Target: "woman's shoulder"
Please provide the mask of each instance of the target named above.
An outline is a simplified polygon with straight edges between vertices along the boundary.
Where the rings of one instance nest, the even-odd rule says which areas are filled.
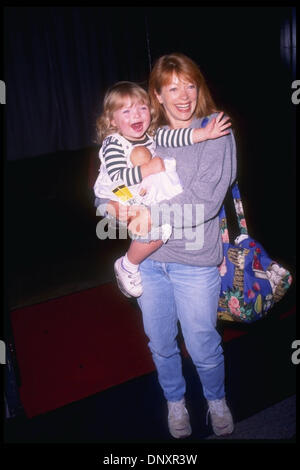
[[[217,111],[205,116],[199,118],[195,118],[192,123],[191,127],[196,128],[198,128],[205,127],[207,124],[209,122],[214,118],[221,112],[219,111]],[[227,113],[224,113],[224,117],[226,114]]]
[[[208,122],[219,113],[212,113],[212,114],[205,116],[197,118],[193,118],[195,119],[193,120],[190,127],[197,128],[205,127]]]

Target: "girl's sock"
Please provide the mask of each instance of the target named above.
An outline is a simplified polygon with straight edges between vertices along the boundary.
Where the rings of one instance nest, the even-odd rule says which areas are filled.
[[[138,271],[139,267],[139,265],[138,264],[134,264],[130,262],[128,258],[127,254],[127,252],[123,258],[122,263],[122,264],[125,269],[131,273],[136,273]]]

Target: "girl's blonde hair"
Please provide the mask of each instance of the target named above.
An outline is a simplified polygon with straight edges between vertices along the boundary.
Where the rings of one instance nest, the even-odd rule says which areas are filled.
[[[125,99],[129,97],[135,102],[140,102],[150,107],[150,101],[147,92],[139,85],[133,82],[125,81],[121,81],[116,83],[108,89],[104,97],[102,113],[96,121],[96,126],[99,143],[101,144],[105,137],[110,134],[119,131],[116,127],[112,125],[113,113],[124,105]]]
[[[162,87],[170,83],[174,72],[177,76],[195,84],[198,89],[198,99],[195,111],[194,116],[198,118],[204,117],[216,112],[216,106],[206,83],[205,79],[198,66],[193,60],[181,53],[172,53],[172,54],[161,56],[156,62],[150,74],[148,91],[151,105],[152,122],[148,133],[153,133],[158,127],[169,124],[167,116],[164,110],[164,106],[160,104],[155,93],[160,94]]]

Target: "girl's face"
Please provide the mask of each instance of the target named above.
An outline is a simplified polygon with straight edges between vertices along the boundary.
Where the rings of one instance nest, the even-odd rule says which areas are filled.
[[[125,98],[122,106],[118,110],[114,111],[112,117],[111,124],[118,129],[118,132],[128,139],[133,140],[141,140],[146,132],[150,124],[151,119],[150,112],[148,105],[141,102],[132,100],[130,97]]]
[[[173,73],[171,80],[167,85],[162,86],[160,94],[155,93],[159,103],[163,105],[171,127],[173,128],[188,127],[192,121],[197,103],[198,95],[198,91],[197,87],[194,83],[187,81],[183,78],[179,78],[177,74]]]

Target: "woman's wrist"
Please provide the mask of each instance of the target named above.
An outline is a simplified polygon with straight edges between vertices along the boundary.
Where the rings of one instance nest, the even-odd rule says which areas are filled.
[[[106,209],[107,213],[111,215],[119,220],[124,222],[128,222],[129,220],[128,211],[129,207],[123,204],[121,204],[117,201],[110,200],[107,204]]]
[[[205,134],[206,134],[205,129],[203,128],[194,128],[191,135],[191,139],[193,144],[198,143],[203,141],[207,138]]]

